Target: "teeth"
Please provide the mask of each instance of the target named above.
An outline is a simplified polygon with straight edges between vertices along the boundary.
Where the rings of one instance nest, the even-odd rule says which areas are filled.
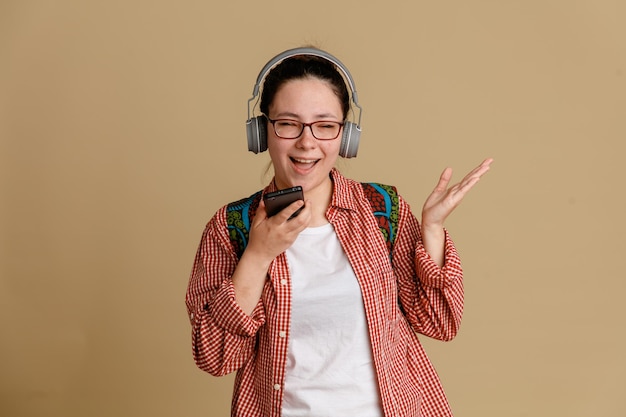
[[[293,160],[299,163],[305,163],[303,164],[313,163],[317,161],[315,160],[311,160],[301,159],[293,158]]]

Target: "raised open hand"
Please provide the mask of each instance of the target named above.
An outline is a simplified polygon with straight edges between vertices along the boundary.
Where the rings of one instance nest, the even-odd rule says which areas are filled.
[[[446,168],[441,175],[435,188],[426,200],[422,210],[422,229],[441,229],[446,219],[459,204],[470,189],[480,180],[481,176],[488,171],[493,160],[491,157],[483,161],[480,165],[468,173],[460,182],[449,187],[449,185],[452,175],[452,168]]]

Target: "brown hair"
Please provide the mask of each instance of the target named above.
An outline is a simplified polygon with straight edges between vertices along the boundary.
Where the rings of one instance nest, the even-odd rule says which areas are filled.
[[[277,92],[286,82],[293,80],[311,77],[328,82],[336,95],[339,99],[342,107],[344,120],[346,119],[350,108],[350,102],[349,93],[343,78],[337,69],[334,63],[324,58],[308,55],[297,55],[284,60],[272,69],[265,78],[260,101],[260,109],[263,114],[267,115],[270,107]]]

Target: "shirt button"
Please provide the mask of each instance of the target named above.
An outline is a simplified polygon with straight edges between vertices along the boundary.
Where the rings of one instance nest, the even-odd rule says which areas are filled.
[[[194,313],[191,313],[190,316],[190,320],[193,321],[195,316]]]
[[[279,337],[284,338],[286,337],[286,332],[284,331],[280,331],[279,333]]]
[[[280,384],[275,384],[273,388],[275,389],[273,390],[280,390],[281,386]]]
[[[280,280],[281,285],[287,285],[287,280],[285,279],[281,279],[281,282]]]

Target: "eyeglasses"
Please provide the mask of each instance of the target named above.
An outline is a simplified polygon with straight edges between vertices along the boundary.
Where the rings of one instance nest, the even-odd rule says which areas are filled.
[[[273,120],[266,116],[268,120],[273,126],[276,136],[283,139],[295,139],[301,136],[306,126],[310,127],[312,133],[315,138],[319,140],[333,140],[338,137],[344,123],[332,121],[318,121],[310,123],[303,123],[296,120],[286,119],[281,119]]]

